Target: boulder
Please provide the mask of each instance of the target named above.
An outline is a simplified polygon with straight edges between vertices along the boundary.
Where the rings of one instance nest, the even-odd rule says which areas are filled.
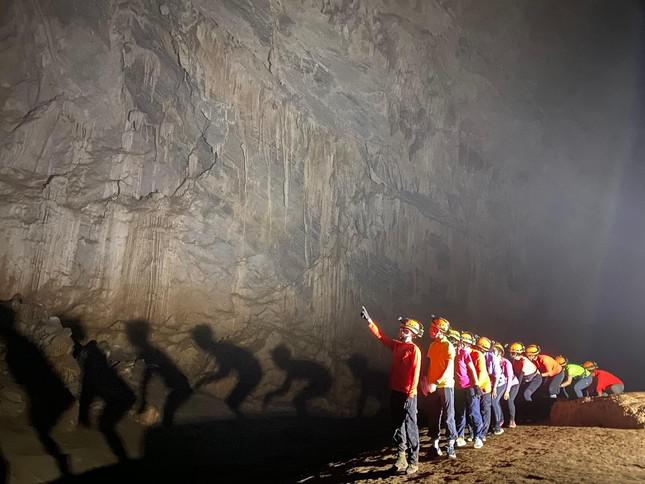
[[[550,415],[551,424],[561,426],[587,426],[617,428],[640,429],[645,428],[645,392],[635,392],[601,397],[586,397],[581,399],[557,401],[552,407]]]

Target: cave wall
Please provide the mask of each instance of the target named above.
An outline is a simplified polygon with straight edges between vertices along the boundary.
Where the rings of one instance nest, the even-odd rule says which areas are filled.
[[[636,3],[624,2],[617,9],[600,2],[513,1],[475,2],[359,0],[199,0],[183,1],[15,0],[1,3],[0,48],[0,296],[7,298],[18,292],[63,317],[79,318],[94,332],[121,328],[115,322],[138,318],[150,321],[156,338],[181,339],[197,323],[211,323],[215,333],[252,350],[265,362],[272,347],[285,341],[297,356],[322,363],[338,376],[345,373],[344,357],[357,350],[384,364],[386,359],[356,316],[362,303],[392,332],[396,315],[407,314],[426,320],[430,312],[442,312],[459,326],[500,338],[533,337],[553,328],[543,343],[557,352],[590,321],[621,167],[629,151],[628,124],[634,89]],[[337,385],[335,396],[341,400],[348,386]]]

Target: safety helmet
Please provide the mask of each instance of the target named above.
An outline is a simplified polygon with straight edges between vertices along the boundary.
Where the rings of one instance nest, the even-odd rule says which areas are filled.
[[[449,332],[450,328],[450,324],[448,320],[442,317],[438,317],[433,315],[431,315],[431,325],[435,327],[441,332],[445,334]]]
[[[512,354],[522,354],[525,350],[525,348],[523,344],[519,342],[515,342],[510,345],[509,349],[509,353]]]
[[[492,347],[492,343],[490,339],[482,336],[478,338],[477,342],[477,346],[483,350],[487,352],[490,351],[491,347]]]
[[[461,342],[462,342],[469,345],[475,345],[475,339],[471,332],[462,332],[461,335]]]
[[[563,355],[559,355],[555,357],[555,360],[559,365],[564,366],[568,363],[568,359],[564,356]]]
[[[590,371],[597,369],[598,365],[596,362],[592,361],[585,361],[582,366],[587,370]]]
[[[461,341],[461,334],[458,330],[450,329],[448,333],[448,338],[452,341],[457,343]]]
[[[534,344],[531,344],[526,347],[525,352],[527,356],[534,356],[538,355],[541,351],[541,349],[538,345]]]
[[[424,329],[422,325],[417,321],[413,319],[409,318],[399,317],[400,327],[403,328],[409,329],[414,335],[418,337],[422,337],[424,333]]]
[[[499,344],[498,342],[494,344],[494,349],[496,350],[503,356],[505,352],[504,350],[504,346],[500,343]]]

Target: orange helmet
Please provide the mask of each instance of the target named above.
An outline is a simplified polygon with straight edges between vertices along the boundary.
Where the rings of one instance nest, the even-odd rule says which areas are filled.
[[[525,349],[524,345],[519,342],[515,342],[510,345],[509,349],[509,353],[512,354],[520,354],[524,353]]]
[[[503,356],[505,352],[504,347],[501,343],[498,342],[494,344],[494,349],[496,350]]]
[[[433,315],[431,315],[431,322],[432,326],[436,327],[439,331],[445,334],[449,332],[450,328],[450,324],[448,320],[442,317],[438,317]]]
[[[526,347],[525,352],[527,356],[536,356],[541,352],[541,348],[537,345],[535,344],[531,344]]]
[[[587,370],[590,371],[594,371],[596,368],[597,370],[598,365],[596,362],[592,361],[585,361],[582,366]]]
[[[411,318],[407,318],[399,317],[400,327],[403,328],[409,329],[414,335],[418,337],[422,337],[424,333],[423,325],[417,321]]]
[[[490,339],[482,336],[478,338],[477,342],[477,346],[483,350],[487,352],[490,351],[491,347],[492,347],[492,343]]]
[[[563,355],[559,355],[555,357],[555,361],[562,366],[564,366],[568,363],[568,359],[564,356]]]
[[[475,339],[471,332],[462,332],[461,335],[461,341],[466,344],[471,345],[475,345]]]

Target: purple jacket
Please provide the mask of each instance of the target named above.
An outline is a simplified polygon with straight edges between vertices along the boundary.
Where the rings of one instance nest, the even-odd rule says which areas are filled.
[[[509,359],[501,357],[501,365],[502,371],[505,377],[507,382],[510,382],[507,387],[507,390],[515,385],[519,384],[519,380],[517,378],[514,373],[513,366]]]
[[[491,384],[495,387],[505,383],[505,378],[502,372],[500,361],[495,357],[494,352],[490,351],[485,354],[486,368],[491,380]]]
[[[472,387],[475,383],[471,378],[471,376],[468,371],[468,365],[473,363],[469,350],[461,347],[458,347],[454,363],[455,371],[455,379],[456,387],[461,389]]]

